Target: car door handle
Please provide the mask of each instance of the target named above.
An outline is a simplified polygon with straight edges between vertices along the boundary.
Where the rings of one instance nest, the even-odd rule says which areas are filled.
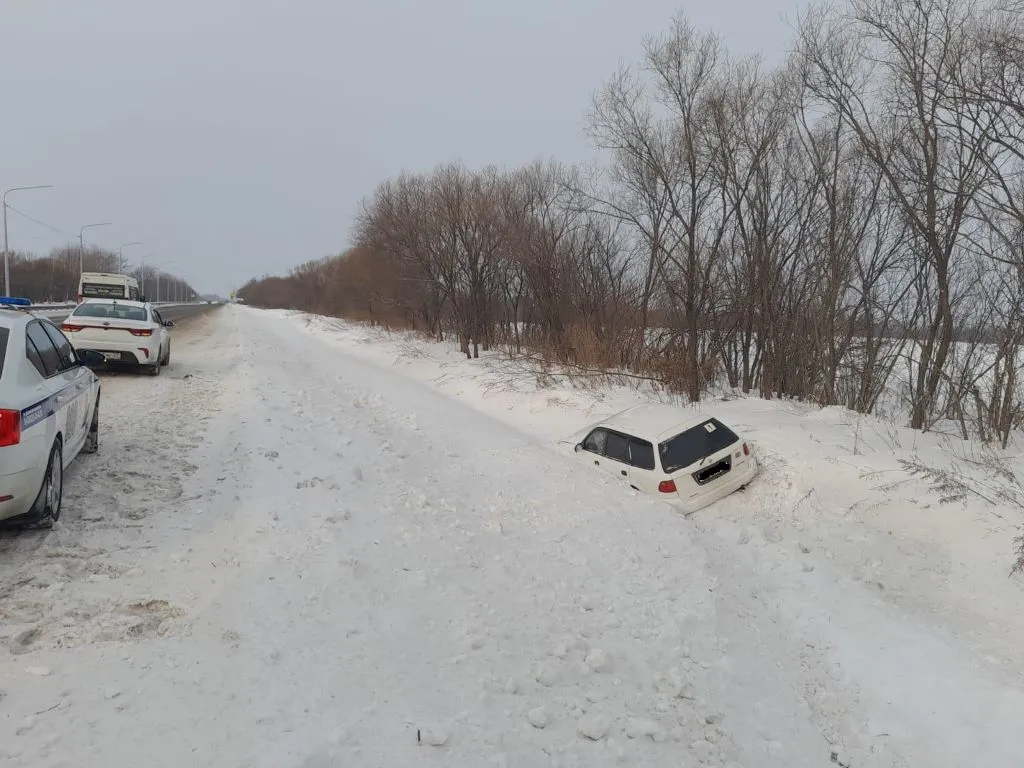
[[[627,471],[623,470],[621,472],[622,477],[623,476],[627,476]]]

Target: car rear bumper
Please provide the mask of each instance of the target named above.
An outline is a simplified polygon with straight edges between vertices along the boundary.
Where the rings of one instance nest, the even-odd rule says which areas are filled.
[[[718,482],[714,483],[712,487],[700,494],[685,498],[677,496],[662,499],[678,510],[686,514],[690,514],[706,507],[730,495],[750,482],[756,475],[758,471],[758,463],[752,452],[743,464],[730,472]]]
[[[42,484],[43,470],[33,467],[22,471],[0,475],[0,520],[5,520],[25,514],[30,511]]]
[[[146,337],[133,342],[116,342],[104,340],[78,339],[72,338],[72,342],[75,349],[86,349],[98,352],[107,356],[108,363],[115,364],[142,365],[153,365],[158,361],[159,351],[155,338],[152,342]]]

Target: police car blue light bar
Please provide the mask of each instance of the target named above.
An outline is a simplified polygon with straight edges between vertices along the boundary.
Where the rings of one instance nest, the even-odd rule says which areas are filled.
[[[31,306],[32,303],[30,299],[18,297],[0,296],[0,305],[17,306]]]

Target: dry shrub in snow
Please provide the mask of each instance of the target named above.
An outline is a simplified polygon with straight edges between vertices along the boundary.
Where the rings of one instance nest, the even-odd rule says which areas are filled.
[[[1011,570],[1011,576],[1015,574],[1024,573],[1024,529],[1022,533],[1014,540],[1016,560]]]

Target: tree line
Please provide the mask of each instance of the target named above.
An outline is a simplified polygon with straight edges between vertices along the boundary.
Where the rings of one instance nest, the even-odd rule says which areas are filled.
[[[255,278],[239,292],[252,305],[304,309],[457,339],[467,356],[496,347],[587,370],[616,370],[656,377],[696,402],[721,383],[766,398],[789,397],[871,413],[897,405],[917,430],[953,420],[964,433],[1003,443],[1024,421],[1021,387],[1024,332],[1024,3],[965,0],[853,0],[843,5],[813,7],[799,15],[791,54],[777,67],[730,52],[717,34],[699,31],[682,16],[646,43],[642,60],[615,73],[595,92],[587,122],[589,136],[608,161],[598,167],[569,167],[552,160],[510,170],[446,164],[428,173],[404,173],[380,184],[358,210],[350,251],[299,266],[286,277]]]
[[[186,280],[149,265],[124,269],[117,253],[93,247],[80,252],[78,247],[67,246],[53,249],[46,257],[12,251],[9,257],[12,292],[16,296],[29,298],[36,302],[73,302],[77,300],[81,267],[84,272],[102,272],[131,275],[139,281],[141,291],[151,300],[157,300],[157,280],[159,276],[160,301],[183,299],[196,293]]]

